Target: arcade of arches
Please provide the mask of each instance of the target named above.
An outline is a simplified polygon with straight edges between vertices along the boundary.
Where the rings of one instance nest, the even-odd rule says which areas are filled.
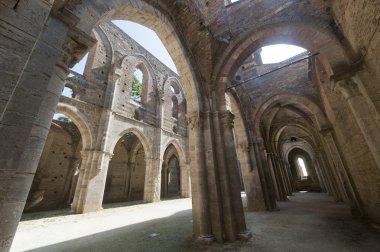
[[[380,27],[380,3],[372,0],[300,1],[270,0],[261,1],[191,0],[127,0],[92,1],[62,0],[0,0],[0,137],[0,251],[8,251],[23,212],[49,210],[68,207],[77,214],[101,210],[104,203],[131,201],[157,202],[166,197],[192,197],[193,236],[195,241],[206,243],[251,239],[251,233],[247,228],[241,194],[243,188],[247,197],[248,211],[278,211],[278,201],[286,201],[295,191],[310,191],[329,194],[335,201],[349,205],[353,215],[362,217],[375,225],[380,223]],[[127,20],[141,24],[155,31],[167,49],[178,70],[178,76],[114,25],[110,20]],[[292,44],[303,48],[307,51],[274,64],[264,64],[261,55],[261,47],[276,44]],[[83,75],[68,70],[88,53],[88,59]],[[65,86],[73,91],[72,97],[60,96]],[[136,84],[134,74],[137,70],[142,76]]]

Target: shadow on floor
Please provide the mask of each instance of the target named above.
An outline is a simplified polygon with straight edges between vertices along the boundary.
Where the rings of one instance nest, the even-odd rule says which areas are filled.
[[[34,220],[51,218],[61,216],[66,216],[75,214],[68,208],[64,208],[66,209],[62,209],[45,211],[34,212],[24,213],[23,214],[20,221],[25,221]]]
[[[109,252],[132,251],[200,251],[205,250],[193,243],[191,235],[192,231],[191,210],[185,210],[177,213],[171,216],[144,222],[91,235],[35,249],[27,251],[44,251],[48,252],[59,251],[105,251]],[[159,234],[156,236],[150,237],[151,234]]]
[[[105,251],[109,252],[118,251],[178,251],[182,252],[193,251],[247,251],[270,252],[307,252],[311,251],[320,252],[380,252],[380,233],[369,227],[368,222],[353,217],[350,213],[349,207],[341,203],[334,202],[332,198],[322,193],[295,193],[294,197],[291,197],[289,201],[278,203],[280,211],[270,212],[245,212],[247,228],[252,231],[253,237],[250,241],[220,244],[214,244],[210,246],[201,246],[194,243],[192,239],[192,221],[191,210],[180,211],[169,217],[157,219],[123,227],[35,249],[28,251],[44,251],[48,252],[61,251],[75,252],[80,251]],[[150,235],[155,233],[159,236],[150,237]]]

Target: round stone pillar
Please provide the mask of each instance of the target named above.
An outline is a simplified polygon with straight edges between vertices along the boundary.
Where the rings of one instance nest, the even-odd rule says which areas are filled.
[[[193,228],[194,238],[197,242],[209,244],[215,240],[211,230],[211,224],[209,206],[208,193],[207,170],[205,164],[205,156],[203,131],[201,114],[198,111],[191,114],[188,114],[187,119],[189,133],[190,167],[191,179],[192,197],[193,207],[192,211],[193,215]]]
[[[233,135],[234,115],[229,111],[221,111],[220,114],[220,120],[222,124],[223,129],[225,158],[227,163],[226,167],[227,169],[227,174],[229,178],[229,182],[231,197],[231,201],[234,218],[234,223],[236,230],[236,238],[242,240],[246,240],[251,238],[252,234],[247,230],[246,226],[244,213],[241,196],[240,185],[240,177],[238,169],[238,162],[236,152],[235,140]]]

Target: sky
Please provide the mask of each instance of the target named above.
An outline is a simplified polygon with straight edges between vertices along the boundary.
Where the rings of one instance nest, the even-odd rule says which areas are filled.
[[[165,47],[159,38],[154,31],[144,26],[128,21],[119,20],[111,21],[151,53],[162,62],[176,73],[178,73],[173,61]],[[305,49],[296,46],[279,44],[280,45],[274,45],[263,47],[261,55],[264,64],[276,63],[280,62],[305,51]],[[74,71],[83,74],[84,69],[87,59],[87,54],[78,64],[77,64],[71,69]],[[65,88],[63,95],[71,97],[71,90]]]
[[[128,21],[116,20],[112,22],[116,25],[126,33],[140,44],[157,58],[175,72],[178,73],[173,61],[165,47],[159,38],[154,31],[144,26]],[[263,50],[261,54],[264,64],[277,63],[296,55],[305,51],[304,49],[296,46],[280,44],[276,45],[267,46],[262,48]],[[71,69],[81,74],[82,74],[87,60],[87,54],[79,63]]]
[[[163,44],[157,35],[154,31],[146,27],[133,22],[120,20],[111,21],[141,45],[172,70],[178,74],[177,70],[173,61],[171,57]],[[77,65],[72,68],[72,70],[82,74],[84,69],[85,63],[87,59],[87,54],[86,57],[81,60]]]
[[[265,64],[278,63],[282,61],[292,57],[306,51],[305,49],[296,46],[283,44],[279,44],[277,45],[272,45],[264,47],[262,47],[261,58],[262,56],[263,64]]]

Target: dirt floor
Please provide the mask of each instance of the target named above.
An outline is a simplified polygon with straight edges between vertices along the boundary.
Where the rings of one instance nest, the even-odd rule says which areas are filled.
[[[210,246],[203,246],[192,243],[192,230],[191,199],[180,199],[166,200],[158,203],[133,205],[129,204],[108,204],[103,211],[80,215],[72,215],[66,210],[37,213],[25,214],[19,225],[11,251],[44,251],[48,252],[59,251],[134,251],[270,251],[320,251],[327,252],[331,251],[344,252],[355,251],[376,252],[380,251],[380,232],[363,220],[352,217],[347,206],[333,202],[332,198],[320,193],[297,193],[286,202],[279,202],[280,211],[272,212],[254,213],[246,212],[247,227],[252,231],[253,237],[249,242],[239,242],[231,244],[214,244]]]

